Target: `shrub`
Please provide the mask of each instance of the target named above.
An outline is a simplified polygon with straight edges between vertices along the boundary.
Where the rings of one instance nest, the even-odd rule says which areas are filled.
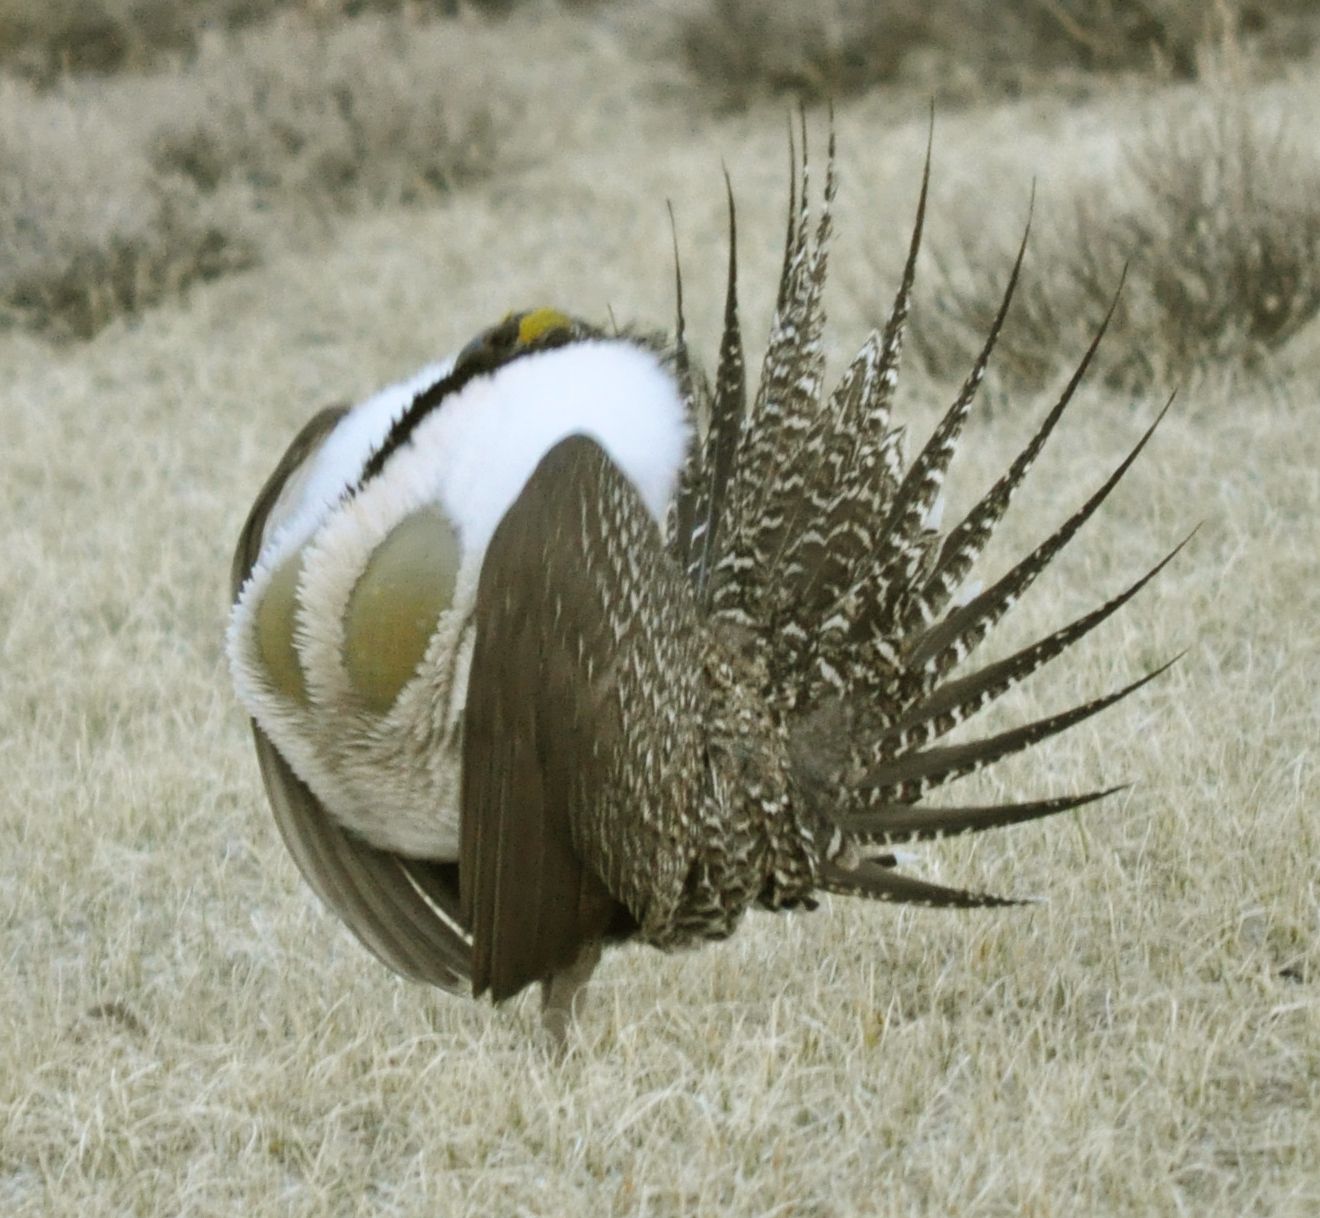
[[[245,33],[204,37],[190,67],[91,83],[69,78],[47,92],[0,78],[0,226],[0,317],[66,335],[88,336],[119,313],[134,312],[188,284],[256,261],[268,241],[312,213],[342,212],[370,204],[410,202],[435,194],[486,170],[494,157],[495,121],[487,99],[495,92],[472,65],[471,48],[439,24],[405,28],[399,19],[369,18],[329,26],[291,17]]]
[[[910,47],[928,37],[928,19],[923,6],[914,2],[882,3],[871,0],[669,0],[663,5],[679,54],[694,77],[714,90],[723,106],[742,107],[759,95],[789,92],[815,99],[858,92],[894,77]]]
[[[0,315],[5,320],[35,326],[61,336],[88,336],[118,314],[137,311],[195,281],[252,263],[257,246],[236,200],[228,196],[205,197],[184,180],[154,174],[138,137],[104,116],[88,98],[78,95],[38,97],[20,83],[0,82],[0,212]]]
[[[464,7],[494,15],[507,15],[526,0],[0,0],[0,62],[17,74],[44,85],[70,73],[110,73],[125,69],[142,69],[158,66],[164,56],[195,53],[202,38],[208,33],[239,30],[285,13],[330,26],[368,14],[407,11],[419,18],[456,15]],[[580,7],[592,0],[575,0]]]
[[[191,49],[202,28],[233,28],[269,15],[286,0],[0,0],[0,55],[12,70],[44,83],[68,72],[110,72],[127,67],[145,67],[164,53]]]
[[[996,365],[1020,381],[1036,385],[1055,370],[1054,356],[1077,351],[1104,316],[1124,270],[1129,268],[1116,319],[1123,340],[1108,344],[1104,365],[1109,381],[1126,387],[1175,383],[1198,365],[1228,361],[1253,366],[1265,352],[1283,343],[1320,312],[1320,160],[1305,145],[1222,95],[1211,105],[1167,119],[1128,150],[1116,181],[1083,182],[1064,218],[1033,237],[1032,264],[1048,273],[1025,273]],[[997,307],[1012,252],[1002,247],[988,249],[971,241],[960,266],[946,272],[944,288],[933,310],[926,310],[920,348],[932,372],[949,376],[963,371]]]
[[[365,204],[416,202],[485,171],[494,155],[494,120],[485,98],[493,94],[444,27],[368,18],[322,28],[290,17],[236,38],[207,40],[149,141],[154,165],[162,173],[183,175],[205,192],[235,181],[251,188],[263,202],[348,209]]]
[[[1276,53],[1305,48],[1293,27],[1316,24],[1313,0],[1011,0],[991,5],[979,0],[662,0],[672,39],[689,72],[725,106],[741,107],[760,95],[788,92],[815,99],[856,93],[907,74],[908,59],[920,52],[920,87],[943,93],[951,80],[977,79],[983,87],[1017,89],[1044,73],[1068,70],[1152,69],[1179,76],[1194,76],[1203,49],[1223,38],[1249,36]]]

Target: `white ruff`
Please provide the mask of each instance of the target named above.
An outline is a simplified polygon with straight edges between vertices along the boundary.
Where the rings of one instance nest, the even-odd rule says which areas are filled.
[[[625,340],[583,342],[522,357],[492,374],[477,377],[431,412],[359,493],[342,499],[413,397],[447,373],[453,361],[429,367],[410,380],[383,390],[350,411],[287,484],[266,525],[262,552],[232,612],[228,640],[232,675],[241,700],[298,774],[337,818],[379,846],[422,857],[453,858],[457,856],[461,740],[459,732],[474,633],[470,618],[485,549],[499,522],[547,451],[567,435],[584,434],[597,440],[634,485],[658,522],[672,495],[688,437],[684,414],[673,379],[653,353]],[[440,507],[459,535],[462,553],[453,606],[441,615],[424,660],[387,715],[372,714],[355,696],[343,664],[344,616],[350,595],[373,551],[400,521],[427,504]],[[271,686],[256,646],[255,612],[275,571],[300,548],[303,555],[294,635],[308,693],[307,706],[283,696]]]

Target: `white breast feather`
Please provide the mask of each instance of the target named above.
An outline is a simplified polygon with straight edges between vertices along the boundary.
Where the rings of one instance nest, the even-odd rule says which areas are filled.
[[[486,545],[543,456],[562,438],[583,433],[597,440],[634,485],[658,522],[674,491],[687,443],[687,425],[674,381],[654,353],[621,339],[577,344],[521,357],[490,375],[478,376],[432,411],[359,493],[343,498],[414,396],[448,373],[453,361],[431,366],[362,402],[339,422],[268,522],[262,552],[232,614],[229,637],[231,667],[241,700],[295,769],[337,818],[383,847],[428,857],[456,857],[460,768],[455,728],[465,700],[472,631],[467,628]],[[452,610],[442,615],[426,659],[387,717],[368,715],[355,703],[342,661],[343,624],[348,598],[373,550],[405,516],[427,504],[439,505],[459,533],[463,554]],[[254,614],[272,574],[289,554],[305,545],[295,637],[312,705],[299,706],[270,688],[255,646]]]

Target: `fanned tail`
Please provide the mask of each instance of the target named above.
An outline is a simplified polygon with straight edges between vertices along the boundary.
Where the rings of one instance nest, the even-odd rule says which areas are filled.
[[[1169,403],[1098,489],[1035,549],[983,592],[957,599],[979,557],[1077,391],[1107,330],[1113,306],[1046,417],[1006,471],[951,530],[940,532],[944,483],[1023,273],[1031,215],[985,343],[951,405],[910,464],[904,460],[904,429],[890,418],[929,194],[932,148],[928,145],[906,262],[887,323],[868,337],[831,394],[824,387],[823,301],[836,183],[832,123],[820,214],[813,226],[804,119],[800,158],[791,138],[789,214],[776,308],[758,387],[748,410],[737,300],[735,211],[729,194],[730,260],[720,361],[705,440],[694,443],[672,517],[671,544],[713,622],[733,624],[754,638],[770,677],[764,694],[788,725],[803,788],[833,838],[819,877],[822,889],[881,900],[958,907],[1014,904],[1004,898],[947,888],[902,875],[877,848],[1003,827],[1084,807],[1121,788],[994,805],[927,807],[919,802],[932,790],[1048,739],[1124,699],[1165,671],[1167,664],[1073,708],[981,739],[950,745],[934,743],[1092,632],[1133,598],[1180,552],[1186,540],[1114,597],[1006,658],[956,678],[952,675],[1109,496],[1150,440]],[[682,392],[695,416],[702,406],[684,346],[680,279],[676,365]]]
[[[838,688],[842,680],[821,640],[843,620],[833,610],[875,551],[882,535],[879,528],[901,480],[905,429],[891,425],[891,412],[922,235],[929,188],[931,150],[929,145],[903,275],[884,331],[870,334],[814,423],[796,460],[805,494],[785,479],[772,488],[771,501],[792,527],[785,527],[786,543],[766,564],[766,579],[774,590],[774,609],[766,623],[766,637],[778,640],[774,674],[782,702],[791,707],[806,702],[821,688]]]

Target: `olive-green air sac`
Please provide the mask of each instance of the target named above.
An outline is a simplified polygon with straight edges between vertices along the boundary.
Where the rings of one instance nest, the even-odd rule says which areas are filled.
[[[294,629],[297,600],[297,589],[302,567],[302,552],[298,551],[286,559],[273,575],[256,613],[257,644],[261,660],[273,688],[286,697],[303,705],[308,702],[304,675],[294,642]]]
[[[396,526],[373,553],[349,598],[344,620],[344,663],[353,689],[370,711],[386,713],[420,665],[441,614],[452,602],[462,552],[455,531],[439,510],[427,507],[411,514]]]

